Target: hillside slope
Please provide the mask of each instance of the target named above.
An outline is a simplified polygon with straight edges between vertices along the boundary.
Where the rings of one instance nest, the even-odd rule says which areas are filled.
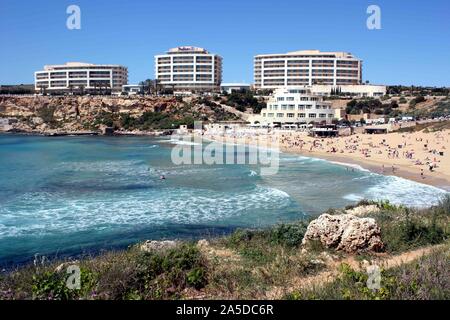
[[[115,130],[142,131],[177,128],[181,124],[192,126],[195,120],[209,122],[239,119],[237,115],[214,103],[203,104],[197,98],[186,101],[172,97],[139,97],[127,98],[105,97],[0,97],[0,117],[17,119],[10,130],[14,131],[43,133],[62,132],[75,132],[86,131],[99,132],[102,127],[114,127]]]

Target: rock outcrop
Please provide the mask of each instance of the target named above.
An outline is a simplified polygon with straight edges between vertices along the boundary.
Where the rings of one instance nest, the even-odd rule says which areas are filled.
[[[348,214],[337,215],[323,214],[310,223],[302,241],[305,246],[311,241],[320,241],[326,247],[344,251],[350,253],[354,253],[360,251],[378,251],[382,250],[384,246],[381,237],[381,230],[373,218],[361,218]]]
[[[142,116],[146,113],[159,113],[171,122],[183,121],[187,117],[196,120],[208,121],[237,120],[236,115],[224,109],[220,104],[210,101],[205,105],[203,100],[196,98],[182,99],[174,97],[147,96],[143,97],[117,97],[75,96],[58,97],[38,96],[33,97],[7,96],[0,96],[0,118],[18,119],[16,123],[12,124],[12,131],[34,133],[50,134],[61,133],[92,132],[101,133],[100,124],[115,128],[119,133],[133,131],[146,133],[152,130],[157,130],[162,128],[148,128],[130,127],[129,123],[139,124]],[[129,121],[127,127],[123,128],[122,118],[126,116],[136,121]]]
[[[159,251],[169,249],[176,247],[179,243],[180,242],[169,240],[159,241],[155,241],[147,240],[139,246],[140,250],[146,252]]]
[[[380,208],[376,205],[375,204],[371,205],[364,205],[360,206],[350,209],[346,210],[346,213],[351,214],[357,216],[362,216],[375,213],[379,213],[380,212]]]

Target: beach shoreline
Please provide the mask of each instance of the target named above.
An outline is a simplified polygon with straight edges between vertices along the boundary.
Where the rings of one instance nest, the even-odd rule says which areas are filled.
[[[359,166],[373,173],[380,174],[387,176],[394,176],[439,188],[450,192],[450,179],[448,179],[431,176],[424,179],[419,176],[412,170],[405,166],[398,166],[397,164],[394,174],[390,168],[382,170],[382,166],[384,163],[372,160],[364,160],[364,161],[343,155],[332,155],[315,152],[305,152],[301,153],[294,151],[293,152],[285,151],[285,152],[304,156],[308,156],[321,159],[340,165],[346,165],[346,164]]]
[[[371,172],[387,176],[394,176],[439,188],[450,192],[450,174],[439,172],[427,172],[423,175],[418,172],[418,168],[399,162],[392,163],[383,159],[376,159],[359,157],[354,154],[336,153],[332,153],[324,151],[302,149],[288,146],[282,143],[275,143],[281,152],[291,154],[325,160],[338,165],[347,166],[358,166]],[[272,147],[272,142],[268,140],[266,135],[257,139],[241,138],[231,138],[227,136],[219,135],[206,135],[202,137],[212,141],[224,143],[230,143],[253,146],[262,145]],[[394,170],[391,169],[394,165]]]
[[[324,151],[302,149],[289,147],[284,144],[276,144],[276,146],[283,153],[291,154],[325,160],[338,165],[347,166],[358,166],[371,172],[388,176],[394,176],[439,188],[450,192],[450,173],[436,172],[432,174],[428,172],[423,176],[418,173],[417,169],[410,165],[406,165],[398,162],[394,164],[395,171],[392,171],[392,163],[382,159],[364,158],[355,156],[355,154],[337,153],[332,153]],[[251,146],[256,146],[262,142],[264,147],[271,146],[271,142],[267,140],[268,136],[257,137],[259,139],[239,138],[231,138],[228,136],[207,134],[207,135],[198,136],[203,139],[227,144],[228,143]],[[86,132],[76,134],[72,133],[66,133],[53,135],[35,132],[1,132],[0,134],[7,135],[56,137],[73,136],[96,136],[100,134],[84,133]],[[123,132],[114,132],[113,137],[156,137],[160,136],[170,137],[170,135],[165,135],[160,132],[141,132],[137,133]]]

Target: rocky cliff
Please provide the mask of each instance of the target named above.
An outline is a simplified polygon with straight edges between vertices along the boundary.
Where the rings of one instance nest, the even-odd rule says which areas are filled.
[[[204,105],[204,99],[200,100],[195,98],[181,99],[173,97],[74,97],[22,97],[12,96],[10,97],[0,97],[0,118],[16,119],[18,121],[10,121],[10,126],[6,126],[3,130],[34,133],[53,133],[100,132],[103,127],[112,127],[118,132],[147,132],[156,130],[177,128],[181,123],[191,126],[194,120],[201,120],[207,122],[229,120],[236,120],[237,116],[212,101]]]

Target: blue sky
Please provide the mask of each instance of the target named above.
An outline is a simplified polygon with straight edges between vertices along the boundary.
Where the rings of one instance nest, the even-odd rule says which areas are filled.
[[[70,61],[122,64],[129,67],[129,82],[134,83],[154,76],[153,56],[180,45],[200,46],[223,56],[224,62],[223,82],[253,82],[253,56],[257,54],[286,52],[304,49],[314,49],[351,52],[364,61],[363,68],[363,77],[372,83],[387,84],[450,86],[450,0],[420,0],[315,0],[311,1],[293,0],[131,0],[127,1],[113,0],[58,0],[34,1],[0,0],[0,25],[2,44],[0,52],[0,84],[32,83],[34,71],[42,69],[43,65],[64,63]],[[82,15],[82,30],[68,30],[66,26],[66,8],[72,4],[80,6]],[[373,3],[381,7],[382,30],[370,30],[366,29],[367,7]]]

